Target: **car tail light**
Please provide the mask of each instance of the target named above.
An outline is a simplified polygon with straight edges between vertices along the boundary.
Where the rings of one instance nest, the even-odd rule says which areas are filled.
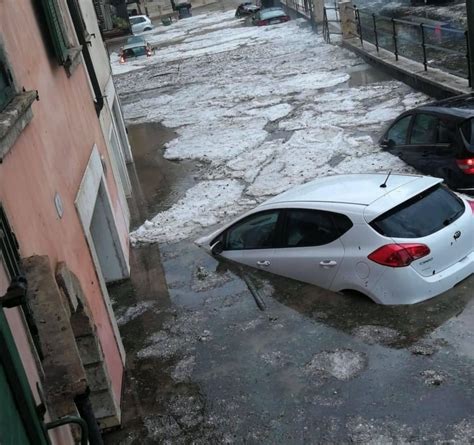
[[[281,16],[281,21],[284,22],[286,22],[290,20],[290,17],[288,16],[283,16],[282,18]]]
[[[268,24],[268,21],[266,20],[259,20],[257,23],[258,26],[263,26]]]
[[[379,264],[391,267],[405,267],[409,265],[414,261],[430,254],[430,248],[424,244],[408,243],[402,244],[391,244],[385,245],[376,250],[369,255],[367,258]]]
[[[474,158],[468,158],[464,159],[458,159],[457,162],[458,167],[466,174],[473,174],[474,176]]]
[[[474,201],[468,201],[468,205],[469,204],[471,208],[473,213],[474,213]]]
[[[147,57],[150,57],[152,55],[152,51],[151,50],[147,50]]]
[[[120,63],[125,63],[125,59],[124,56],[121,56],[120,59]]]

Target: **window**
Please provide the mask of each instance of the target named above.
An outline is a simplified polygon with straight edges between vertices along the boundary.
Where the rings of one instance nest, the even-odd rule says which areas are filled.
[[[371,225],[375,230],[385,236],[396,238],[417,238],[430,235],[438,231],[452,223],[466,211],[464,203],[453,193],[443,186],[438,185],[420,194],[406,202],[398,206],[374,220]]]
[[[470,151],[474,151],[474,133],[473,129],[474,125],[474,118],[470,118],[465,120],[460,127],[465,147]]]
[[[409,115],[404,117],[399,120],[391,127],[387,133],[386,139],[389,141],[393,141],[394,145],[402,145],[406,144],[408,130],[409,126],[412,116]]]
[[[250,216],[243,221],[238,223],[229,229],[226,235],[225,250],[265,249],[273,247],[273,242],[276,230],[275,231],[279,213],[278,211],[269,211]]]
[[[425,114],[416,114],[414,124],[412,129],[411,136],[410,144],[414,145],[429,144],[435,144],[437,141],[438,117],[433,115]]]
[[[54,51],[58,62],[63,65],[68,61],[68,42],[62,18],[61,12],[57,3],[57,0],[41,0],[46,20],[47,25],[53,45]]]
[[[129,19],[131,25],[134,25],[145,22],[145,18],[141,17],[134,17]]]
[[[439,119],[438,136],[438,143],[446,144],[450,144],[454,142],[455,137],[457,129],[457,126],[455,122],[447,120],[443,120]]]
[[[340,224],[336,224],[335,220],[332,213],[328,212],[314,210],[294,209],[287,211],[286,229],[283,241],[283,247],[300,247],[319,246],[331,243],[339,237],[353,225],[347,218],[342,215],[337,215],[340,220]]]
[[[142,56],[146,56],[147,54],[147,50],[146,46],[139,46],[141,47],[136,47],[132,48],[124,49],[123,54],[124,58],[130,58]]]
[[[5,108],[13,97],[15,93],[13,81],[10,71],[7,66],[5,58],[3,52],[0,47],[0,112]]]

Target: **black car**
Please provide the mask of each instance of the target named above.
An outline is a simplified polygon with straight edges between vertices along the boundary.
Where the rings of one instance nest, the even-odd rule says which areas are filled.
[[[251,2],[244,2],[246,3],[241,3],[237,8],[235,13],[235,17],[242,17],[251,15],[259,11],[260,7],[256,5]]]
[[[448,186],[454,189],[474,195],[474,94],[455,97],[432,103],[404,112],[392,123],[379,142],[381,147],[398,156],[403,160],[425,174],[443,178]]]

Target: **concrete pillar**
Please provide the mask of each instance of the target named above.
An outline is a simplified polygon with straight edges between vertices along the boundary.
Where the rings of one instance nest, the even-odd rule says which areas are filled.
[[[313,6],[313,17],[314,21],[318,24],[320,24],[323,22],[324,12],[324,0],[312,0]]]
[[[341,30],[343,39],[349,39],[357,36],[357,25],[356,25],[352,0],[340,0],[339,3],[340,18],[341,24]]]

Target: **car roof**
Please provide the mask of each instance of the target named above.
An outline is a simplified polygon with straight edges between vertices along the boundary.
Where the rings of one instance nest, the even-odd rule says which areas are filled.
[[[379,202],[377,209],[385,208],[390,201],[392,207],[404,201],[410,197],[442,181],[437,178],[415,175],[391,174],[387,181],[385,188],[379,187],[387,180],[388,173],[375,173],[373,174],[355,174],[331,176],[317,179],[300,186],[291,189],[265,202],[261,206],[295,202],[316,202],[329,203],[352,204],[367,206],[373,205],[384,197],[390,197],[385,203]]]
[[[414,109],[417,111],[424,111],[434,113],[441,113],[452,116],[465,119],[472,117],[474,117],[474,94],[467,94],[465,95],[457,96],[423,105]]]
[[[135,15],[133,16],[129,16],[129,18],[137,18],[142,17],[149,18],[145,15]]]

